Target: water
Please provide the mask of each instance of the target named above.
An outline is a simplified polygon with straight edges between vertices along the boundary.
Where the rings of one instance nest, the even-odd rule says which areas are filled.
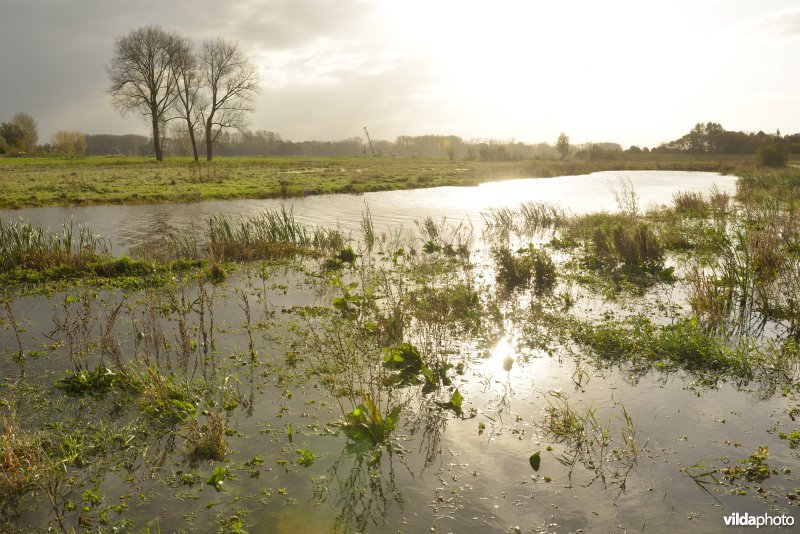
[[[398,433],[404,453],[381,457],[379,472],[370,474],[348,449],[344,437],[325,430],[341,416],[335,400],[309,381],[284,381],[290,307],[323,302],[320,283],[290,269],[272,272],[261,302],[252,297],[259,366],[248,373],[242,310],[235,290],[254,282],[238,272],[214,300],[219,358],[231,378],[225,385],[239,394],[239,405],[228,414],[230,453],[226,461],[191,465],[179,444],[154,440],[146,458],[164,458],[152,477],[139,458],[132,474],[115,470],[102,476],[97,488],[107,506],[126,502],[136,529],[205,531],[230,528],[232,517],[241,518],[250,532],[327,532],[338,526],[347,531],[363,524],[367,532],[485,532],[722,531],[722,516],[734,511],[759,514],[787,508],[782,494],[796,490],[797,476],[779,472],[766,482],[766,496],[706,493],[680,469],[746,458],[762,443],[770,447],[769,464],[777,469],[797,466],[797,456],[775,432],[792,430],[784,417],[790,401],[774,391],[723,384],[715,390],[696,385],[694,376],[681,372],[671,374],[618,367],[600,367],[561,353],[552,357],[509,341],[514,332],[486,346],[465,344],[455,358],[466,362],[466,371],[456,379],[464,400],[464,419],[446,410],[407,410]],[[583,176],[496,182],[480,186],[314,197],[286,200],[241,200],[158,206],[101,206],[3,211],[0,216],[55,227],[67,216],[110,238],[118,254],[160,234],[202,224],[212,213],[241,216],[288,204],[302,222],[357,231],[367,204],[379,232],[429,216],[482,225],[481,211],[491,207],[516,207],[523,201],[552,202],[575,213],[617,209],[612,188],[620,176],[631,180],[641,207],[668,203],[676,191],[735,191],[735,178],[708,173],[654,172],[609,172]],[[608,425],[616,447],[624,440],[623,405],[634,420],[640,454],[632,465],[619,460],[610,448],[570,466],[568,445],[550,440],[539,426],[555,392],[562,393],[576,411],[593,408],[600,425]],[[64,294],[19,298],[13,303],[24,328],[22,344],[47,353],[52,318]],[[27,380],[52,394],[54,381],[70,365],[58,350],[28,361]],[[134,294],[117,327],[125,351],[131,352],[140,303]],[[225,465],[238,476],[219,494],[203,483],[217,463]],[[106,417],[104,400],[76,400],[68,415]],[[43,529],[49,520],[45,504],[37,511],[23,513],[17,525]],[[300,446],[319,456],[308,468],[293,464]],[[121,298],[114,292],[100,292],[97,305],[106,310]],[[15,350],[15,340],[6,323],[0,336],[6,354]],[[244,463],[257,455],[265,460],[257,476],[249,476]],[[0,369],[12,382],[18,373],[14,363],[4,356]],[[196,483],[186,486],[169,482],[180,472],[194,474]],[[537,450],[543,466],[535,473],[527,460]],[[598,298],[592,305],[602,311],[618,305]],[[162,320],[174,343],[175,319]],[[293,443],[287,441],[287,424],[294,424]],[[426,402],[419,396],[409,406]],[[71,498],[80,499],[81,486]]]
[[[639,208],[670,203],[674,193],[681,191],[709,192],[714,185],[722,192],[735,193],[735,177],[715,173],[664,171],[610,171],[587,175],[501,181],[466,187],[450,187],[367,193],[360,195],[324,195],[290,199],[242,200],[224,200],[185,204],[30,208],[15,210],[0,210],[0,218],[6,221],[22,218],[34,224],[58,229],[64,220],[72,218],[77,224],[88,224],[96,235],[110,238],[115,254],[124,254],[131,248],[156,236],[204,225],[207,218],[214,214],[245,217],[266,209],[277,209],[283,206],[291,206],[298,221],[324,226],[340,225],[345,231],[357,231],[362,215],[368,205],[377,232],[400,226],[411,226],[413,221],[431,217],[472,223],[478,231],[482,224],[481,212],[489,208],[516,207],[523,201],[549,202],[577,214],[603,210],[612,211],[618,209],[613,192],[620,178],[630,180],[639,198]]]

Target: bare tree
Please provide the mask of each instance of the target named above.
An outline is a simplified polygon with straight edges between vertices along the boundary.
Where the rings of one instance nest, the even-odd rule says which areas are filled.
[[[193,50],[191,40],[180,38],[173,51],[172,64],[172,74],[177,91],[177,97],[174,104],[178,116],[186,122],[185,129],[190,140],[194,160],[198,162],[199,156],[195,132],[198,124],[202,121],[201,112],[205,107],[205,100],[201,92],[201,77],[198,69],[199,61]]]
[[[213,143],[225,128],[235,128],[241,130],[246,124],[246,113],[254,110],[252,101],[259,90],[259,78],[255,68],[247,59],[240,49],[238,43],[221,39],[203,42],[201,63],[203,83],[208,93],[206,107],[201,110],[205,131],[207,160],[212,161]]]
[[[138,112],[152,125],[153,141],[157,161],[163,161],[163,148],[161,131],[168,117],[168,112],[177,96],[176,81],[171,71],[171,63],[181,39],[177,34],[168,32],[157,26],[146,26],[116,39],[113,57],[107,71],[111,81],[109,92],[112,96],[112,103],[123,115],[129,112]]]

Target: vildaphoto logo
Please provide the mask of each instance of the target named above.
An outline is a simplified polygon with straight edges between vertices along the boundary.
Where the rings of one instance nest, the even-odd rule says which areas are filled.
[[[759,515],[752,515],[748,513],[741,514],[737,512],[723,517],[725,526],[753,526],[757,528],[764,526],[792,526],[796,523],[794,517],[790,515],[771,515],[767,514]]]

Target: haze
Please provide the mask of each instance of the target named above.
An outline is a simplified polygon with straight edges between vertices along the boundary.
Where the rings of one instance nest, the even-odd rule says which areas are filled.
[[[28,112],[38,121],[41,143],[58,130],[79,130],[89,133],[148,133],[148,126],[135,116],[122,118],[110,105],[106,70],[115,37],[143,25],[156,24],[199,40],[219,36],[237,40],[261,72],[262,88],[249,128],[273,130],[290,139],[339,139],[360,135],[365,124],[373,137],[392,140],[398,135],[453,134],[468,138],[495,138],[554,142],[560,131],[567,132],[573,142],[604,141],[651,146],[680,136],[698,122],[714,121],[731,130],[800,131],[800,75],[795,63],[800,54],[800,9],[785,1],[656,1],[475,2],[418,0],[371,2],[355,0],[192,1],[175,2],[86,0],[81,2],[5,0],[0,25],[0,120],[7,120],[18,111]]]

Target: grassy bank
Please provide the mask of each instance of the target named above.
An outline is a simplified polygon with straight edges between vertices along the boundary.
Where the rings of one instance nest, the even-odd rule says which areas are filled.
[[[176,157],[157,164],[152,158],[116,157],[59,158],[54,157],[0,158],[0,208],[14,208],[78,204],[170,203],[216,199],[292,197],[312,194],[349,193],[420,188],[450,185],[459,186],[474,185],[482,182],[514,178],[572,175],[611,170],[693,170],[740,174],[752,168],[751,158],[720,156],[709,157],[644,154],[617,159],[597,161],[559,160],[530,160],[494,162],[412,158],[372,157],[242,157],[218,158],[212,163],[194,163],[190,158]]]

